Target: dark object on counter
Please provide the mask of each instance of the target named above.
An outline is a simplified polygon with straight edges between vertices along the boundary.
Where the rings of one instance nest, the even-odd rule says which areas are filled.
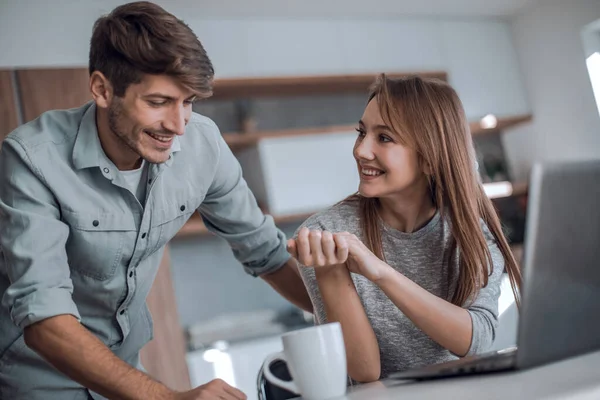
[[[519,194],[506,197],[493,199],[494,205],[497,211],[502,224],[503,231],[510,244],[520,244],[524,242],[525,228],[527,208],[527,194]]]
[[[259,400],[285,400],[298,397],[298,395],[276,386],[272,384],[264,377],[262,367],[259,371],[257,379],[257,388]],[[287,381],[291,381],[292,379],[286,364],[284,360],[277,360],[269,365],[269,368],[273,374],[278,378]]]

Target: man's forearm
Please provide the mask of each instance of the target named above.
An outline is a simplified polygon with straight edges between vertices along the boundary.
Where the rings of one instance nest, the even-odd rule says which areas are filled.
[[[84,327],[72,315],[60,315],[36,323],[25,328],[25,341],[27,345],[39,354],[57,369],[75,381],[92,390],[110,399],[174,399],[174,392],[118,358],[99,340]]]
[[[312,313],[313,309],[311,301],[303,281],[300,275],[295,259],[291,258],[283,266],[283,267],[272,273],[263,275],[260,277],[264,280],[276,290],[280,294],[293,304],[306,311]]]

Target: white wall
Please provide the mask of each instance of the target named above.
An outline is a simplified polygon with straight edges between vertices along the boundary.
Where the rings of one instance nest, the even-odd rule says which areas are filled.
[[[230,77],[344,73],[441,70],[446,71],[462,99],[469,117],[475,119],[491,112],[501,116],[528,113],[529,109],[522,82],[508,24],[501,20],[481,17],[468,19],[442,18],[315,19],[277,18],[210,19],[203,17],[203,6],[185,8],[185,13],[177,14],[179,2],[157,1],[186,21],[204,44],[215,66],[217,77]],[[89,41],[94,20],[121,2],[114,0],[57,0],[51,5],[40,0],[0,3],[0,68],[51,66],[86,66]]]
[[[600,122],[586,65],[581,33],[584,26],[600,18],[600,0],[542,0],[520,14],[512,20],[512,33],[534,119],[533,124],[516,129],[503,137],[507,153],[517,177],[525,177],[534,161],[594,158],[600,158]]]
[[[582,32],[582,37],[585,54],[586,58],[587,57],[596,52],[600,52],[600,18],[592,23],[585,26]]]

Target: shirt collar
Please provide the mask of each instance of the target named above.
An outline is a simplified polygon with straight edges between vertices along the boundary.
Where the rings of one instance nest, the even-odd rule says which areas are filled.
[[[90,102],[82,118],[77,134],[73,150],[72,157],[73,164],[76,169],[83,169],[93,167],[103,167],[109,165],[114,169],[114,165],[106,155],[101,145],[99,138],[96,122],[96,106],[94,102]],[[169,167],[173,161],[173,154],[181,150],[181,146],[178,135],[173,140],[171,148],[171,154],[165,164]]]
[[[168,160],[164,163],[168,166],[171,166],[173,162],[174,156],[175,153],[180,151],[181,149],[180,141],[179,140],[179,136],[175,136],[173,140],[173,142],[171,146],[171,155],[170,153]]]

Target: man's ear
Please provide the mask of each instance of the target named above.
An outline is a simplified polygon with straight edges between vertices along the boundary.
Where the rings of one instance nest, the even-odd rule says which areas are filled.
[[[93,98],[97,106],[101,108],[108,108],[114,96],[112,84],[110,82],[100,71],[94,71],[91,75],[89,81],[90,90]]]

